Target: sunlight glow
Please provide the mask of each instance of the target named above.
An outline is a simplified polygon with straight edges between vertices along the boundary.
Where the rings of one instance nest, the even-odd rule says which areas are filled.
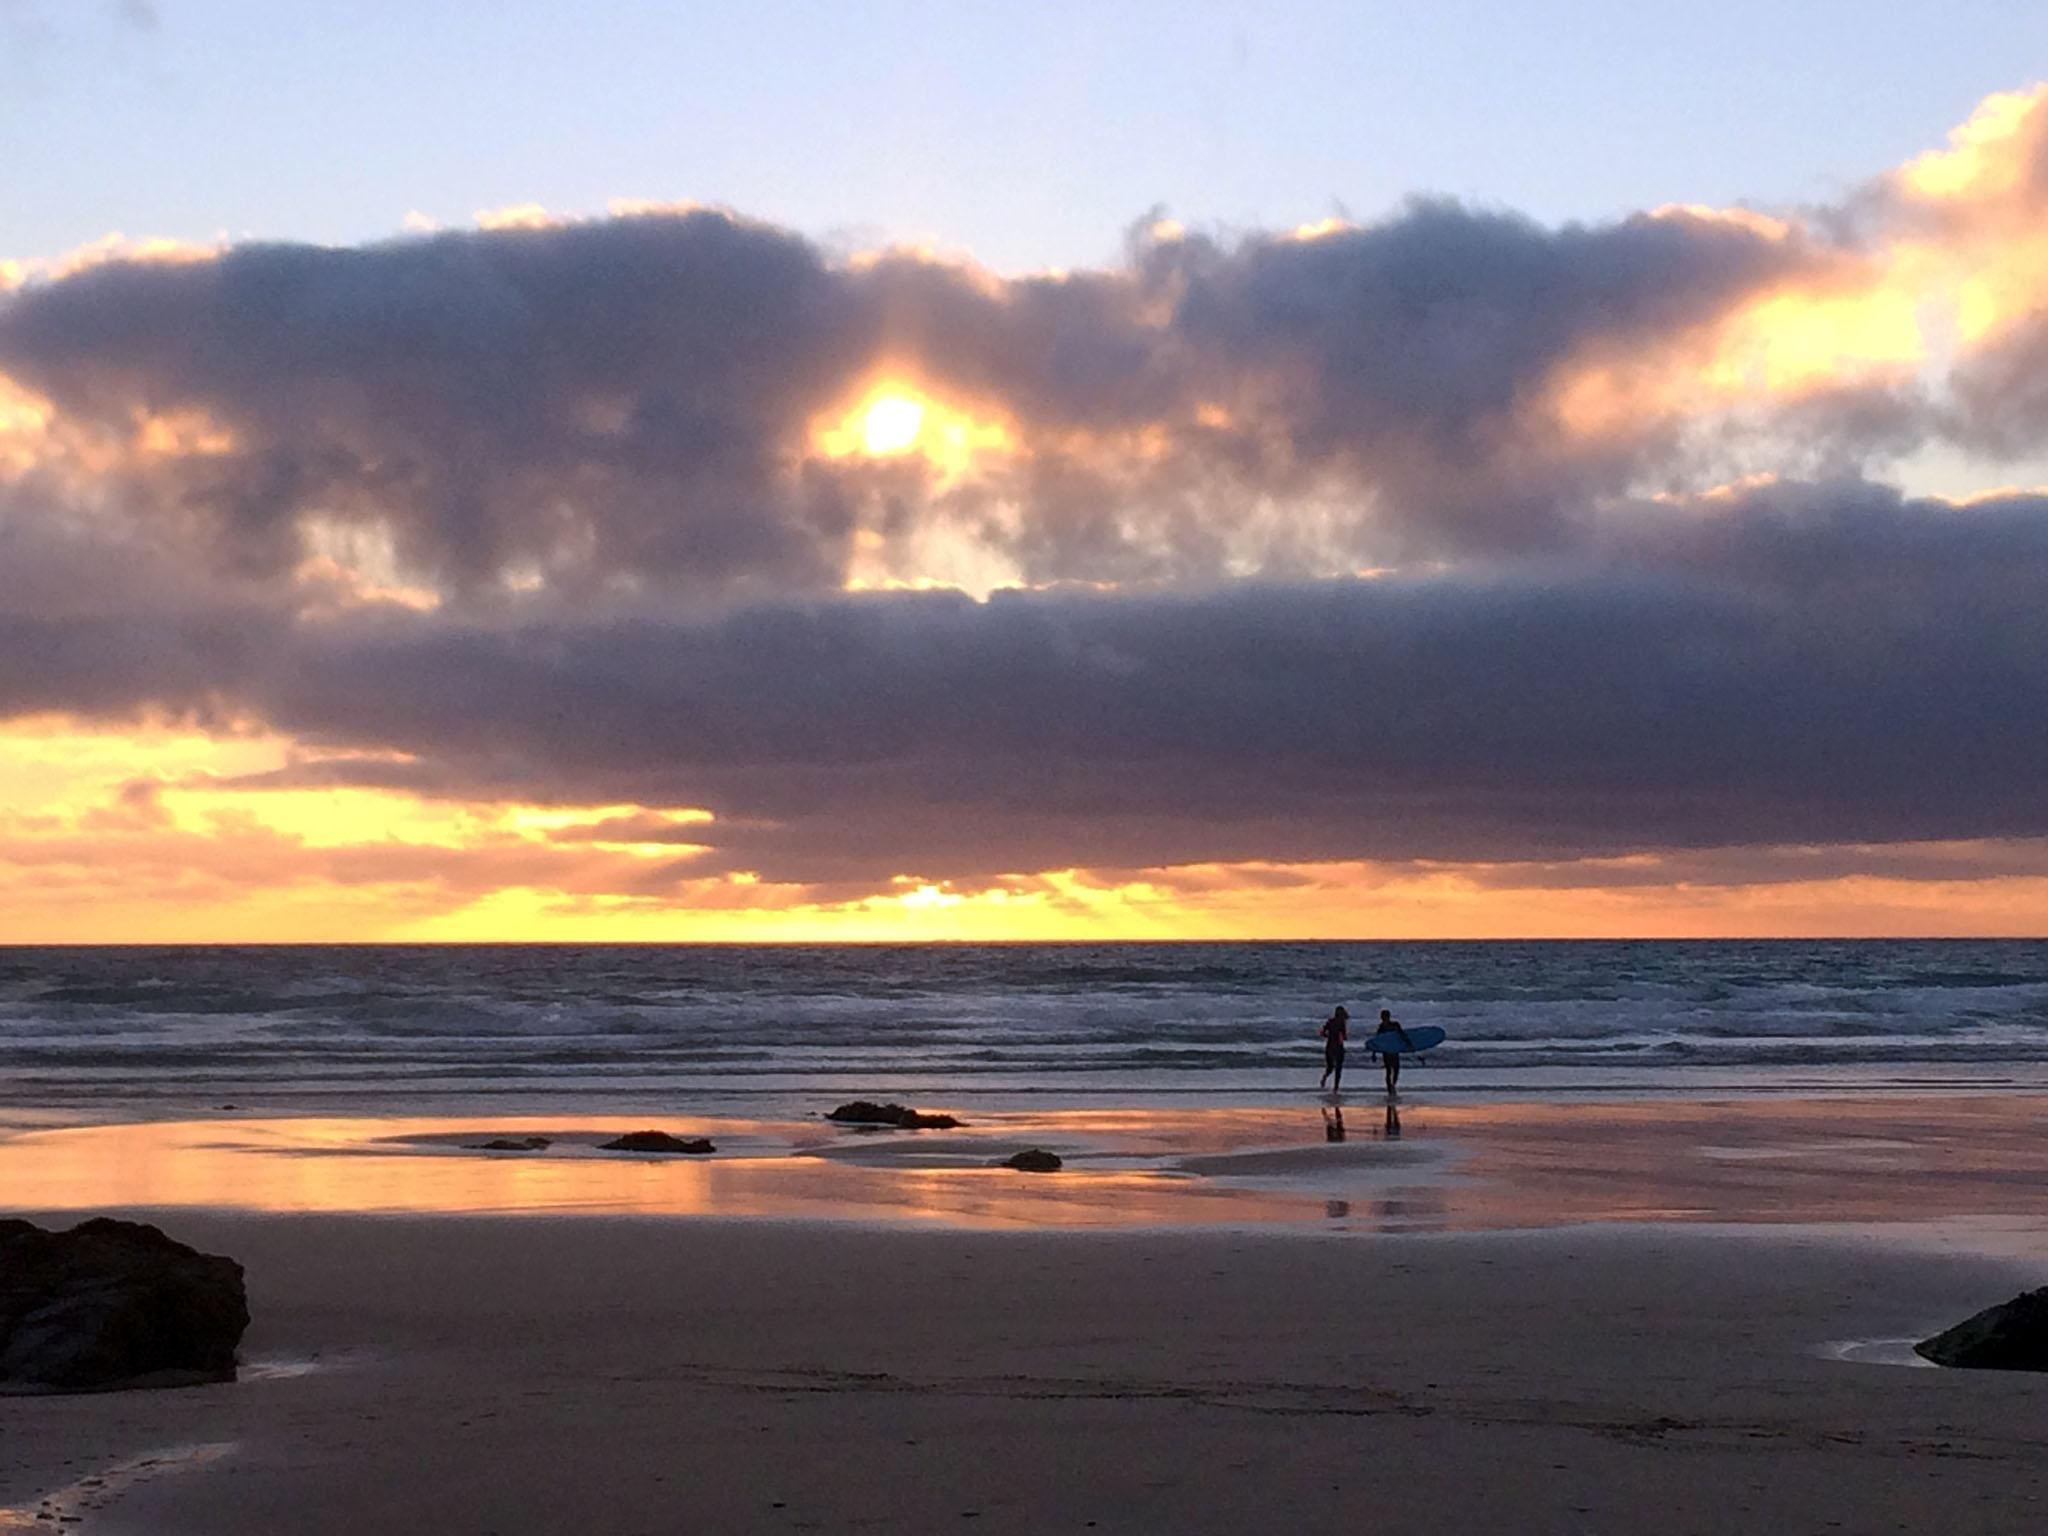
[[[925,407],[920,401],[910,395],[890,393],[878,396],[870,403],[861,419],[861,437],[863,450],[871,456],[888,456],[909,451],[915,445],[924,421]]]
[[[0,374],[0,480],[18,478],[34,467],[42,455],[44,441],[54,416],[54,408],[49,401],[16,384],[4,374]]]
[[[323,787],[290,778],[326,767],[351,772],[404,757],[316,754],[270,732],[209,734],[172,724],[101,728],[45,715],[0,727],[0,937],[17,942],[291,942],[341,938],[398,941],[948,941],[1350,937],[1531,937],[2034,932],[2048,903],[2048,845],[1920,845],[1882,850],[1885,876],[1824,873],[1844,866],[1837,850],[1779,849],[1533,864],[1214,863],[1139,870],[1061,869],[960,882],[907,873],[866,893],[837,894],[702,862],[718,845],[720,826],[704,809],[443,801],[357,783]]]
[[[943,483],[957,480],[968,474],[984,456],[1006,454],[1015,448],[1014,436],[1000,420],[978,416],[941,400],[909,383],[887,380],[872,385],[852,407],[813,429],[812,450],[829,459],[856,457],[885,460],[917,456],[937,471]]]
[[[2036,113],[2048,104],[2048,85],[2027,91],[1998,93],[1984,99],[1966,122],[1951,132],[1947,149],[1930,151],[1907,163],[1898,177],[1909,193],[1933,202],[2002,194],[2012,191],[2026,173],[2026,157],[2014,151]]]
[[[1797,394],[1818,385],[1840,386],[1873,372],[1908,370],[1924,359],[1927,350],[1919,319],[1917,294],[1880,284],[1867,290],[1834,295],[1793,292],[1775,294],[1737,313],[1726,326],[1719,351],[1704,377],[1710,391],[1726,394]]]

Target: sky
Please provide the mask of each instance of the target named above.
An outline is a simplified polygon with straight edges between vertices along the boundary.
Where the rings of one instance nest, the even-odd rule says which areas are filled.
[[[2048,16],[2035,6],[824,5],[511,7],[0,0],[0,942],[2035,934],[2048,922]]]

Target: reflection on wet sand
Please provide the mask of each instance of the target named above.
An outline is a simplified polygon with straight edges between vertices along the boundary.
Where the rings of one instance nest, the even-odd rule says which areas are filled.
[[[232,1441],[170,1447],[128,1458],[20,1505],[0,1507],[0,1532],[51,1531],[85,1523],[86,1516],[102,1510],[135,1483],[166,1474],[196,1470],[220,1459],[235,1448]]]
[[[10,1209],[44,1211],[208,1207],[262,1211],[575,1213],[853,1219],[970,1226],[1133,1227],[1345,1222],[1347,1230],[1470,1230],[1598,1221],[1912,1221],[1961,1212],[2048,1220],[2048,1147],[2038,1135],[2039,1099],[2016,1094],[1637,1101],[1633,1103],[1392,1104],[1364,1136],[1350,1135],[1337,1104],[1305,1123],[1298,1108],[1138,1109],[978,1115],[960,1132],[854,1134],[817,1120],[676,1119],[660,1128],[717,1142],[717,1156],[684,1159],[609,1154],[598,1143],[646,1125],[645,1117],[303,1118],[114,1125],[0,1132],[0,1184]],[[1021,1175],[998,1165],[1012,1152],[1032,1144],[1057,1150],[1067,1164],[1056,1176]],[[477,1142],[545,1136],[550,1145],[528,1152],[480,1152]]]

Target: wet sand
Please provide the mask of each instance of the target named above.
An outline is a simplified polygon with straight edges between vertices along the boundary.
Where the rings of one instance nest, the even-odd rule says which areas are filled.
[[[1964,1098],[1622,1106],[1410,1106],[1395,1140],[1353,1110],[1343,1143],[1325,1143],[1310,1112],[1228,1111],[1193,1127],[1127,1112],[914,1139],[753,1127],[761,1173],[602,1158],[580,1143],[539,1164],[449,1149],[479,1128],[378,1123],[329,1132],[176,1130],[247,1176],[245,1210],[164,1210],[156,1218],[177,1236],[247,1265],[254,1313],[242,1383],[169,1392],[0,1400],[0,1524],[31,1528],[46,1496],[88,1532],[217,1533],[898,1530],[1229,1532],[1346,1527],[1512,1532],[2037,1531],[2048,1527],[2048,1429],[2043,1378],[1902,1368],[1900,1344],[2048,1276],[2048,1218],[2031,1101]],[[40,1132],[0,1145],[0,1181],[80,1157],[100,1174],[175,1184],[164,1142],[55,1141]],[[731,1200],[750,1188],[856,1193],[852,1221],[617,1214],[635,1198]],[[381,1201],[407,1168],[445,1203],[376,1216],[286,1205],[285,1178],[311,1206],[350,1184]],[[1079,1153],[1080,1177],[1011,1175],[981,1164],[1023,1134]],[[502,1194],[540,1168],[536,1199],[497,1216],[453,1198]],[[556,1131],[594,1138],[608,1126],[557,1120]]]
[[[13,1211],[226,1209],[288,1213],[619,1215],[845,1220],[972,1228],[1331,1226],[1352,1231],[1444,1232],[1512,1229],[1582,1222],[1903,1223],[1978,1217],[2048,1228],[2048,1095],[1981,1093],[1464,1102],[1356,1100],[1339,1110],[1312,1100],[1285,1107],[1084,1110],[978,1115],[959,1131],[857,1131],[823,1121],[622,1116],[229,1118],[0,1131],[0,1196]],[[710,1158],[646,1156],[603,1151],[601,1142],[642,1127],[715,1142]],[[1058,1175],[1020,1174],[999,1165],[1025,1147],[1046,1147],[1066,1160]],[[483,1141],[547,1137],[541,1152],[485,1152]]]

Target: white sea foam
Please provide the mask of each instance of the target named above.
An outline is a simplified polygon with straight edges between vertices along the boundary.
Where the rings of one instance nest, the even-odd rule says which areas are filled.
[[[1414,1066],[1416,1087],[1467,1092],[2048,1084],[2048,943],[2033,941],[1046,945],[738,948],[675,946],[0,949],[0,1105],[112,1104],[152,1114],[211,1109],[223,1102],[306,1108],[476,1103],[736,1106],[751,1110],[887,1092],[955,1102],[1291,1093],[1321,1069],[1315,1025],[1340,1000],[1362,1019],[1386,1005],[1407,1022],[1441,1024],[1450,1040]]]

